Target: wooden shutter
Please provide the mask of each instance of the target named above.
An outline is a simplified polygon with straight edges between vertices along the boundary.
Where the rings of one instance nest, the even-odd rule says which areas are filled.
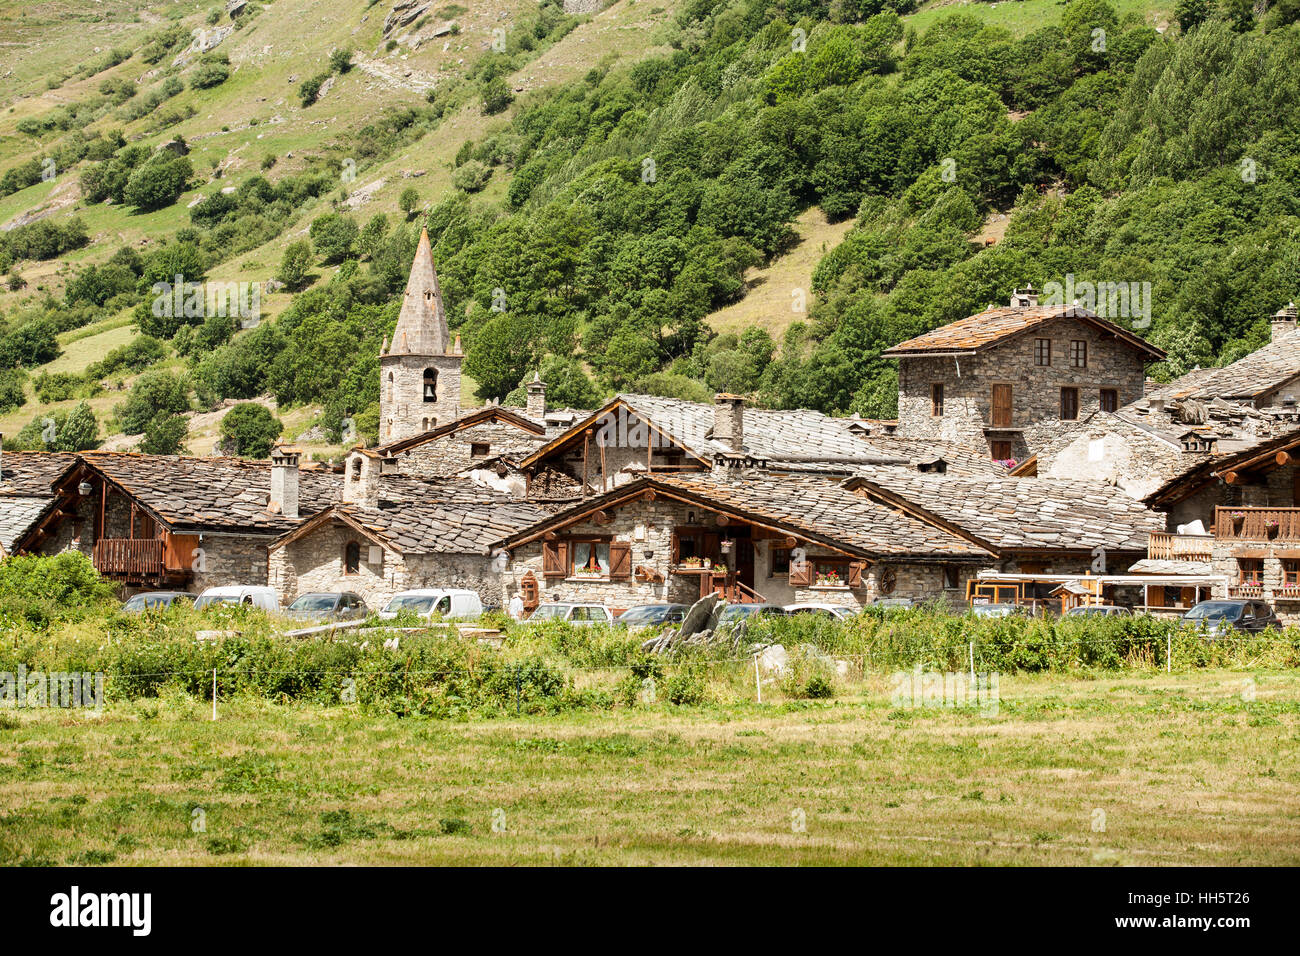
[[[565,577],[567,573],[567,546],[565,542],[553,541],[543,541],[543,576],[548,577]]]
[[[994,384],[992,388],[992,427],[1012,427],[1012,411],[1013,407],[1012,386],[1005,384]]]
[[[815,574],[815,566],[813,561],[806,558],[803,562],[795,561],[792,556],[789,572],[789,584],[793,587],[807,587],[813,583]]]
[[[854,561],[849,563],[847,578],[847,583],[849,587],[856,588],[862,586],[862,573],[864,565],[863,562]]]
[[[674,566],[680,563],[680,539],[678,533],[674,531],[671,537],[671,562]]]
[[[628,579],[632,574],[631,564],[631,552],[629,544],[622,542],[611,542],[609,550],[610,570],[610,580]]]

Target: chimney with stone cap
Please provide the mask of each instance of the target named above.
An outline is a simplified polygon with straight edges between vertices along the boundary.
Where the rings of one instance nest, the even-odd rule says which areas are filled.
[[[1290,302],[1271,317],[1271,341],[1276,341],[1280,338],[1295,331],[1297,327],[1297,321],[1300,312],[1294,302]]]
[[[271,482],[269,508],[271,512],[292,519],[299,518],[299,464],[301,453],[300,449],[278,445],[271,452]]]
[[[534,379],[527,384],[526,415],[535,421],[543,422],[546,410],[546,384],[540,380],[539,372],[535,372]]]
[[[713,438],[727,446],[732,451],[738,452],[743,450],[743,425],[745,400],[742,396],[728,393],[717,393],[714,399],[714,417]]]
[[[1038,303],[1038,292],[1030,283],[1023,289],[1018,289],[1014,290],[1010,298],[1010,307],[1015,308],[1037,307]]]

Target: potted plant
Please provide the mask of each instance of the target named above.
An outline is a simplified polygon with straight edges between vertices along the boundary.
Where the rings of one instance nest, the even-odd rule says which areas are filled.
[[[1232,511],[1229,516],[1235,534],[1240,532],[1244,523],[1245,515],[1244,511]]]
[[[833,570],[828,572],[819,572],[816,574],[815,585],[821,587],[835,587],[844,585],[843,579]]]
[[[1265,529],[1267,537],[1270,539],[1276,538],[1280,529],[1279,523],[1277,519],[1270,518],[1265,521]]]

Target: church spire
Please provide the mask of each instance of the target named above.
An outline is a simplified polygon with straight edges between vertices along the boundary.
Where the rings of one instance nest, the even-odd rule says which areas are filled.
[[[394,333],[389,354],[442,355],[448,352],[449,335],[442,296],[434,263],[427,229],[422,229],[419,242],[405,292],[399,318]]]

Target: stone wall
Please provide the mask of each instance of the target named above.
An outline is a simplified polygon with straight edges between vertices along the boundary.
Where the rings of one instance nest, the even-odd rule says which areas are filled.
[[[1271,540],[1257,541],[1214,538],[1211,547],[1211,569],[1214,574],[1227,576],[1228,586],[1216,586],[1213,597],[1247,597],[1233,589],[1240,579],[1242,552],[1248,551],[1254,554],[1263,554],[1263,591],[1259,598],[1273,607],[1277,615],[1286,623],[1300,623],[1300,597],[1280,594],[1283,580],[1283,555],[1300,554],[1300,543]]]
[[[381,376],[381,400],[380,441],[385,444],[403,438],[413,436],[456,419],[460,413],[460,368],[464,356],[450,354],[433,356],[395,355],[380,356]],[[424,402],[424,373],[429,368],[436,372],[436,401]]]
[[[1140,500],[1153,493],[1185,466],[1182,450],[1137,429],[1116,422],[1111,416],[1101,416],[1048,444],[1038,454],[1038,476],[1071,479],[1116,486],[1135,499]]]
[[[543,442],[543,438],[509,424],[491,422],[466,428],[399,453],[398,460],[401,473],[417,477],[445,477],[457,474],[477,461],[496,456],[506,455],[518,460],[532,453]],[[475,444],[488,447],[485,453],[476,455],[473,448]]]
[[[1060,419],[1060,387],[1069,386],[1079,388],[1079,420],[1099,410],[1101,388],[1116,388],[1119,407],[1136,400],[1143,395],[1144,369],[1143,355],[1090,327],[1069,319],[1060,319],[978,354],[956,358],[900,358],[898,437],[955,442],[981,454],[990,454],[990,442],[983,429],[991,419],[992,385],[1012,385],[1012,425],[1024,431],[991,436],[1012,441],[1012,457],[1020,462],[1039,450],[1070,425]],[[1087,368],[1070,368],[1070,341],[1077,339],[1087,342]],[[1052,343],[1051,367],[1035,365],[1035,339],[1048,337]],[[944,384],[943,416],[931,415],[931,384]]]
[[[278,589],[287,604],[304,593],[349,591],[360,594],[373,611],[382,608],[393,595],[404,590],[419,588],[466,588],[476,591],[485,605],[501,605],[501,575],[493,570],[489,556],[472,554],[404,555],[386,548],[381,549],[381,560],[377,563],[370,560],[371,541],[341,522],[330,522],[311,533],[273,550],[270,556],[270,584]],[[345,548],[352,541],[359,543],[361,560],[356,574],[344,574]]]

